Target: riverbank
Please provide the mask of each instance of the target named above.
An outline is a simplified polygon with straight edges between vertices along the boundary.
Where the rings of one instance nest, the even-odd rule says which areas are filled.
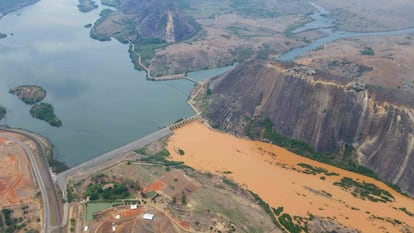
[[[256,193],[273,208],[283,207],[283,213],[309,220],[314,216],[334,219],[344,226],[366,232],[376,229],[386,229],[391,232],[395,232],[405,228],[414,230],[413,217],[405,213],[402,208],[414,214],[414,201],[396,192],[383,183],[374,179],[321,163],[296,155],[280,147],[268,143],[258,142],[238,138],[231,135],[215,131],[200,123],[196,122],[175,130],[173,135],[169,139],[167,148],[171,153],[172,160],[182,162],[197,170],[225,176],[232,179],[240,185]],[[338,184],[347,179],[351,179],[361,184],[372,184],[376,189],[385,191],[393,197],[389,202],[372,201],[365,199],[364,195],[342,187]],[[371,193],[361,185],[361,187],[364,192]],[[393,223],[394,219],[399,220],[400,224]],[[180,149],[185,153],[179,153]],[[367,195],[376,196],[372,193]]]

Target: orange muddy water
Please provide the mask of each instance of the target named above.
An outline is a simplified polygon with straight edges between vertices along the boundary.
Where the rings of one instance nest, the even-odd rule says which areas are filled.
[[[171,160],[182,161],[189,166],[199,170],[227,176],[244,187],[256,193],[273,208],[284,207],[284,212],[294,216],[309,217],[309,214],[333,219],[346,226],[365,232],[414,232],[414,217],[400,210],[400,208],[405,208],[410,213],[414,213],[414,200],[406,197],[396,192],[381,182],[374,179],[311,160],[292,153],[280,147],[271,144],[238,138],[232,135],[219,132],[211,129],[199,122],[195,122],[181,128],[174,130],[174,134],[169,139],[167,148],[171,153]],[[355,180],[369,182],[389,192],[394,196],[395,200],[388,203],[374,202],[354,197],[352,193],[332,184],[344,177],[349,177]],[[297,163],[304,163],[340,174],[336,176],[327,176],[323,174],[312,175],[303,173],[303,168],[299,167]],[[178,149],[184,150],[184,155],[179,155]]]

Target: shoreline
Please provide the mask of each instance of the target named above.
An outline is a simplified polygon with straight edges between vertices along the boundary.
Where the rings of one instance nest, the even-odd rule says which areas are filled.
[[[2,12],[0,12],[0,20],[5,16],[10,13],[17,11],[23,8],[34,4],[40,1],[41,0],[31,0],[31,1],[23,3],[20,4],[14,7],[8,9]]]
[[[410,218],[396,208],[412,206],[413,199],[400,194],[383,182],[364,175],[349,171],[295,154],[282,147],[267,143],[237,137],[229,133],[207,128],[202,123],[193,123],[193,124],[174,130],[174,134],[169,138],[167,149],[171,152],[172,160],[183,162],[188,166],[200,171],[209,172],[227,177],[232,179],[241,186],[256,193],[274,208],[285,207],[285,213],[293,215],[300,215],[306,219],[307,211],[316,216],[329,217],[332,211],[337,208],[354,215],[356,219],[369,219],[371,214],[381,214],[373,210],[380,206],[384,207],[390,205],[383,214],[388,217],[401,217],[407,225]],[[344,190],[334,183],[346,177],[374,184],[380,189],[388,191],[394,195],[395,200],[389,204],[378,202],[368,202],[362,198],[353,197],[349,190]],[[360,222],[354,224],[352,220],[346,219],[346,215],[336,214],[339,223],[349,226],[367,230],[367,226]],[[297,164],[308,164],[315,169],[322,168],[327,170],[326,174],[313,174],[304,172]],[[179,154],[177,148],[186,151],[184,155]],[[392,229],[385,220],[382,225]],[[346,200],[344,204],[337,200]],[[326,202],[328,206],[321,209]],[[339,175],[326,175],[335,173]],[[289,203],[289,198],[294,200]],[[290,203],[301,203],[296,205]],[[375,219],[369,222],[374,223]],[[212,144],[216,146],[207,146]]]

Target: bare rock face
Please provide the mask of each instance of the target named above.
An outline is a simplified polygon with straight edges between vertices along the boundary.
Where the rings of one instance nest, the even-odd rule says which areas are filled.
[[[364,84],[318,71],[308,67],[292,64],[251,62],[247,64],[242,64],[232,71],[209,82],[210,93],[205,100],[208,106],[204,113],[211,123],[215,127],[241,135],[245,135],[245,129],[250,119],[270,119],[273,124],[272,129],[283,136],[300,140],[311,144],[317,152],[335,152],[346,144],[354,146],[359,163],[375,172],[380,177],[398,186],[403,190],[414,196],[414,110],[412,101],[414,97],[374,87],[368,87]]]
[[[182,12],[179,8],[175,0],[121,0],[121,4],[120,7],[121,11],[129,15],[133,15],[133,19],[136,24],[136,29],[144,39],[154,39],[154,38],[169,42],[174,42],[179,41],[194,35],[200,28],[199,24],[193,19]]]

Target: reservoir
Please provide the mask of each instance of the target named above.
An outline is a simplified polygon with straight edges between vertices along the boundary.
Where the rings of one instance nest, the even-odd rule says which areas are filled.
[[[43,0],[37,3],[5,16],[0,21],[0,32],[8,34],[8,38],[0,39],[0,104],[6,107],[8,114],[0,123],[13,127],[27,129],[48,137],[55,146],[55,157],[69,166],[74,166],[146,135],[181,118],[188,117],[194,114],[186,101],[194,84],[187,80],[160,82],[147,81],[145,72],[134,70],[128,54],[128,46],[115,41],[101,42],[89,38],[89,29],[84,28],[85,24],[94,23],[99,17],[99,12],[105,8],[101,7],[88,13],[80,13],[77,8],[78,0]],[[331,30],[335,23],[325,17],[328,12],[315,4],[311,4],[319,11],[311,16],[312,22],[294,31],[320,30],[327,35],[305,47],[294,49],[278,58],[278,60],[291,60],[324,44],[340,39],[359,36],[394,35],[414,32],[414,29],[369,33],[356,33]],[[34,119],[29,115],[30,106],[26,105],[15,96],[8,93],[10,88],[20,85],[41,85],[48,93],[44,101],[53,105],[57,116],[63,121],[62,128],[51,127],[45,122]],[[189,77],[199,80],[220,74],[231,68],[229,67],[189,73]]]
[[[8,38],[0,39],[0,102],[8,111],[7,118],[0,122],[11,127],[27,129],[48,137],[55,146],[56,158],[70,166],[76,165],[155,131],[162,126],[168,125],[181,118],[190,116],[194,114],[186,101],[194,84],[187,80],[160,82],[145,81],[145,72],[135,71],[128,55],[128,46],[115,41],[101,42],[89,38],[89,29],[84,28],[85,24],[94,23],[103,7],[87,13],[80,13],[77,8],[78,0],[44,0],[7,15],[0,20],[0,32],[8,34]],[[63,121],[62,128],[51,127],[45,122],[34,119],[29,115],[30,106],[26,105],[15,96],[8,93],[9,88],[28,84],[41,85],[48,93],[44,101],[53,105],[57,116]],[[199,80],[222,73],[229,67],[190,73],[189,77]]]

